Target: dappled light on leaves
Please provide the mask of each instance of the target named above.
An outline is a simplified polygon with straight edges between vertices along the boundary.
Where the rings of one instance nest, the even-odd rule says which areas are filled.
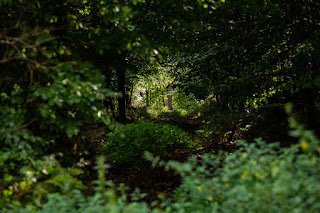
[[[25,1],[0,0],[0,212],[213,212],[319,212],[319,175],[320,95],[319,24],[320,2],[313,0],[254,0],[250,1],[236,0],[169,0],[95,0]]]

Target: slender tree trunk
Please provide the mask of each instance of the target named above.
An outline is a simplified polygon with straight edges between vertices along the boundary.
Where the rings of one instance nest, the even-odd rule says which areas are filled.
[[[102,58],[99,62],[100,66],[102,66],[102,72],[105,77],[105,88],[112,88],[112,79],[107,66],[108,65],[104,64],[104,58]],[[115,113],[115,106],[113,102],[113,98],[110,97],[103,101],[104,106],[108,109],[111,109],[113,113],[114,111]]]
[[[118,99],[119,120],[120,123],[126,123],[126,106],[125,99],[126,101],[125,79],[125,67],[123,66],[118,66],[116,71],[118,84],[118,91],[121,92],[122,95]]]
[[[54,40],[56,41],[61,42],[68,42],[67,38],[66,37],[67,32],[66,28],[68,24],[67,17],[67,13],[65,5],[64,7],[65,0],[58,0],[53,3],[55,5],[54,8],[54,13],[53,15],[57,17],[57,22],[53,24],[53,31],[51,32],[53,36],[58,37]],[[63,58],[58,52],[58,57],[61,61]]]
[[[171,93],[173,90],[172,86],[170,84],[168,87],[168,110],[173,110],[172,101],[172,97]]]
[[[152,99],[152,90],[150,88],[149,93],[149,107],[151,105]]]
[[[132,103],[131,104],[132,100],[132,95],[134,86],[132,84],[132,88],[131,86],[130,91],[128,96],[128,100],[126,104],[128,104],[126,105],[131,107]]]
[[[303,97],[306,111],[306,120],[307,128],[312,130],[316,129],[316,115],[315,98],[315,93],[313,89],[305,89],[303,93]]]
[[[165,107],[166,106],[165,102],[164,93],[163,89],[161,89],[162,98],[163,106]]]
[[[307,129],[312,129],[312,130],[316,129],[316,116],[315,97],[315,92],[314,90],[310,88],[311,89],[304,89],[299,91],[294,97],[295,107],[298,112],[302,115],[304,124],[305,124]]]
[[[146,106],[149,107],[149,90],[147,87],[146,94]]]
[[[111,110],[113,113],[115,111],[115,107],[113,103],[112,104],[112,100],[113,99],[109,98],[105,100],[104,99],[103,103],[106,108]]]

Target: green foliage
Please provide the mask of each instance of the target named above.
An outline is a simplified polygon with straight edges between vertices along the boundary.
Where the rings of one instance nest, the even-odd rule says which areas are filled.
[[[107,142],[105,146],[105,150],[108,157],[109,156],[119,164],[122,165],[127,165],[134,162],[137,159],[141,158],[141,157],[146,150],[156,155],[165,156],[169,153],[172,153],[176,149],[184,147],[185,148],[190,144],[191,140],[187,133],[184,132],[176,126],[159,124],[148,122],[139,122],[135,124],[129,124],[122,126],[122,130],[119,130],[113,133],[109,133]]]
[[[45,128],[57,130],[58,129],[62,130],[69,138],[78,133],[82,121],[87,121],[94,118],[103,120],[106,124],[110,123],[110,118],[100,101],[113,96],[115,94],[109,90],[102,87],[104,78],[100,72],[94,69],[92,65],[88,64],[80,64],[76,62],[65,64],[60,64],[52,70],[44,70],[50,79],[48,79],[49,83],[45,86],[36,88],[31,100],[36,101],[39,106],[41,129]],[[47,123],[50,127],[46,126]]]
[[[138,109],[143,105],[153,118],[158,119],[162,119],[169,120],[164,117],[171,117],[172,119],[179,118],[174,115],[170,116],[166,116],[163,114],[171,112],[167,112],[168,108],[168,96],[170,95],[172,98],[172,103],[173,109],[177,112],[172,112],[172,114],[179,112],[181,115],[192,114],[198,109],[201,104],[201,102],[196,99],[194,94],[190,91],[186,95],[186,90],[183,85],[181,81],[179,71],[176,71],[177,67],[173,64],[168,63],[160,64],[158,63],[152,66],[147,66],[144,68],[148,73],[142,76],[137,75],[138,81],[134,85],[132,89],[132,99],[131,104]],[[169,92],[167,87],[171,84],[174,91]],[[149,118],[146,116],[139,116],[142,117]]]
[[[182,118],[182,116],[180,111],[172,110],[170,111],[162,111],[157,115],[157,119],[166,121],[177,120],[181,120]]]
[[[30,87],[22,81],[18,81],[14,84],[11,93],[1,93],[0,129],[0,143],[1,147],[0,154],[1,175],[0,182],[6,191],[6,189],[20,183],[29,177],[25,171],[33,171],[33,173],[39,173],[47,167],[40,168],[36,166],[36,162],[40,159],[44,159],[46,155],[50,154],[50,148],[57,146],[78,133],[81,125],[85,122],[96,120],[100,120],[106,124],[110,124],[110,119],[109,114],[101,102],[107,97],[111,97],[113,94],[110,90],[102,88],[101,74],[91,66],[87,64],[72,63],[68,64],[63,63],[51,69],[42,69],[41,78]],[[62,153],[66,154],[72,152],[71,146],[69,149],[60,149]]]
[[[245,141],[238,142],[240,150],[231,154],[227,153],[223,153],[219,155],[207,155],[202,157],[200,162],[198,158],[191,158],[187,163],[169,162],[160,162],[160,165],[164,165],[177,171],[182,175],[183,179],[182,183],[176,190],[176,200],[182,199],[186,202],[180,203],[174,203],[167,208],[174,212],[318,212],[320,208],[320,188],[319,181],[320,161],[319,156],[320,150],[319,141],[311,131],[306,131],[291,118],[291,127],[296,129],[290,134],[300,138],[300,143],[287,148],[281,148],[279,143],[268,144],[261,139],[257,139],[253,142],[249,143]],[[149,154],[148,159],[153,159]],[[155,163],[159,160],[155,158]]]
[[[7,179],[4,179],[4,184],[8,184],[9,186],[1,192],[0,203],[0,209],[5,210],[15,208],[19,208],[23,207],[27,205],[41,205],[47,201],[48,196],[53,193],[60,192],[64,193],[69,190],[76,189],[83,189],[84,187],[81,181],[76,179],[70,175],[68,170],[61,167],[59,163],[52,154],[51,156],[45,156],[40,159],[36,160],[29,158],[30,162],[25,162],[23,166],[18,172],[19,175],[14,176],[10,181],[7,175]]]
[[[239,132],[239,129],[244,127],[247,124],[243,122],[245,115],[244,113],[234,112],[233,113],[228,110],[222,110],[215,113],[214,114],[207,116],[203,116],[206,120],[206,124],[203,128],[198,131],[200,135],[206,138],[206,142],[209,146],[218,144],[219,143],[223,143],[231,137],[234,137],[235,131]],[[235,138],[231,139],[235,141]]]
[[[164,67],[158,64],[153,65],[149,65],[144,68],[147,75],[138,75],[138,81],[134,84],[133,91],[133,100],[132,102],[133,106],[138,107],[145,106],[149,107],[156,109],[161,109],[167,106],[168,101],[167,98],[168,93],[167,88],[168,85],[174,82],[175,78],[171,70],[173,68],[169,66],[168,67]]]
[[[187,162],[183,163],[172,161],[167,162],[159,161],[159,157],[154,158],[152,154],[146,153],[146,158],[152,161],[154,165],[158,164],[177,171],[182,177],[182,184],[177,188],[174,198],[164,199],[160,209],[152,208],[144,202],[139,201],[145,196],[137,191],[130,195],[132,202],[128,202],[128,195],[124,186],[117,187],[113,184],[106,181],[106,169],[110,168],[105,163],[104,157],[98,157],[98,179],[95,183],[96,191],[94,195],[85,195],[78,189],[79,185],[67,175],[57,172],[50,184],[61,188],[60,193],[48,193],[46,201],[37,200],[33,203],[24,207],[18,202],[8,202],[5,212],[95,212],[99,211],[112,212],[318,212],[320,208],[320,188],[319,181],[320,161],[319,157],[320,151],[320,144],[313,132],[304,130],[292,117],[289,125],[294,129],[290,134],[299,138],[300,143],[292,146],[283,148],[277,143],[265,143],[261,138],[250,143],[243,141],[239,142],[239,151],[232,153],[222,153],[215,155],[206,155],[199,158],[190,158]],[[34,197],[37,192],[33,192]]]
[[[146,66],[148,70],[155,68],[153,75],[136,84],[145,92],[147,106],[154,101],[156,110],[164,108],[167,100],[166,85],[177,82],[181,85],[172,92],[174,105],[180,109],[188,110],[189,106],[197,111],[198,104],[196,98],[204,98],[214,93],[217,102],[229,110],[217,112],[209,123],[208,132],[216,138],[214,134],[225,135],[241,116],[235,115],[242,109],[256,108],[276,96],[289,100],[289,96],[302,105],[300,112],[306,112],[305,119],[313,129],[316,125],[315,108],[319,86],[319,2],[306,0],[296,1],[245,1],[241,0],[229,1],[145,0],[115,1],[89,1],[85,0],[53,1],[0,0],[0,168],[0,207],[6,210],[18,211],[26,205],[25,212],[40,211],[49,212],[78,211],[150,211],[145,203],[126,204],[125,198],[115,198],[114,188],[110,191],[104,189],[103,165],[100,161],[100,185],[95,196],[85,196],[78,190],[83,185],[68,173],[77,167],[66,168],[75,163],[74,154],[77,148],[73,143],[83,124],[93,121],[109,125],[111,121],[107,106],[117,94],[106,88],[117,88],[125,93],[126,82],[129,69],[136,78],[143,68],[137,58],[146,58],[151,62],[170,50],[179,52],[176,62],[156,67]],[[176,193],[190,202],[180,205],[182,211],[229,211],[319,211],[318,195],[319,145],[314,135],[291,121],[291,127],[296,129],[291,135],[300,137],[300,149],[296,146],[286,149],[260,142],[255,145],[243,143],[243,151],[215,160],[203,158],[204,165],[192,164],[176,164],[190,174],[185,176],[184,183]],[[107,154],[121,164],[133,163],[145,150],[161,156],[180,146],[188,146],[190,139],[187,134],[172,126],[146,123],[124,125],[123,130],[111,134],[105,148]],[[180,115],[172,113],[163,117],[180,119]],[[217,169],[209,174],[204,174],[209,165]],[[177,203],[168,207],[167,211],[175,210]],[[149,116],[147,110],[142,110],[141,117]],[[117,83],[114,78],[114,72],[118,75]],[[186,98],[185,94],[192,94]]]
[[[271,97],[284,96],[278,101],[295,101],[312,113],[315,100],[319,95],[319,74],[318,70],[319,64],[317,57],[319,49],[318,29],[319,17],[319,2],[303,0],[299,1],[238,1],[219,1],[226,3],[221,4],[217,1],[208,3],[207,13],[202,13],[208,18],[203,20],[203,28],[196,31],[196,35],[188,37],[184,35],[179,39],[179,43],[185,46],[185,51],[181,51],[175,61],[184,72],[178,72],[187,92],[190,89],[196,96],[200,96],[196,88],[206,84],[205,96],[212,94],[216,95],[217,101],[237,106],[241,104],[248,108],[256,108],[267,103]],[[312,124],[314,115],[308,115],[309,124],[310,128],[316,129]]]
[[[139,108],[135,108],[135,113],[134,111],[135,115],[136,113],[137,119],[146,119],[146,120],[151,118],[152,115],[151,115],[147,109],[147,107],[143,107]]]
[[[45,0],[40,2],[12,1],[0,1],[0,17],[3,21],[0,25],[0,100],[0,199],[0,207],[12,200],[17,200],[26,203],[32,200],[31,192],[46,180],[57,182],[55,173],[59,164],[55,159],[71,159],[72,147],[70,140],[73,136],[77,135],[81,126],[86,122],[95,121],[110,124],[110,113],[101,102],[108,98],[115,97],[115,93],[105,88],[104,83],[105,78],[99,70],[91,64],[79,58],[77,53],[73,52],[71,41],[66,41],[67,28],[72,31],[70,15],[77,10],[67,11],[68,6],[55,2]],[[60,188],[51,187],[51,192]],[[63,167],[67,166],[60,162]]]
[[[203,101],[198,101],[200,100],[196,99],[192,92],[187,95],[182,89],[178,88],[176,88],[173,94],[173,103],[174,109],[178,109],[179,110],[185,114],[192,114],[192,112],[197,111],[198,111],[199,107],[203,104]]]
[[[78,187],[73,184],[74,180],[70,179],[65,172],[57,182],[54,177],[50,182],[61,187],[61,191],[56,193],[51,193],[47,195],[46,202],[41,202],[41,200],[36,200],[35,202],[24,207],[18,202],[14,202],[7,206],[10,208],[5,209],[7,213],[16,212],[29,212],[27,213],[40,212],[46,213],[53,212],[105,212],[159,212],[159,209],[151,210],[145,202],[136,202],[128,203],[127,199],[126,188],[123,186],[117,187],[111,183],[106,181],[105,172],[109,166],[104,163],[105,159],[101,156],[98,160],[98,164],[97,168],[99,176],[99,180],[95,181],[96,186],[94,195],[90,196],[85,195]],[[137,201],[145,196],[137,190],[131,194],[132,200]],[[36,196],[35,192],[33,196]]]

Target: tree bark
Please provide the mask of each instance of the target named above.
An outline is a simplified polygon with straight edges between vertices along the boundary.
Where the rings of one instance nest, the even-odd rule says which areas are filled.
[[[163,106],[165,107],[166,106],[165,102],[164,93],[163,89],[161,89],[162,97]]]
[[[170,84],[168,87],[168,110],[173,110],[172,101],[172,97],[171,93],[173,90],[172,86]]]
[[[304,123],[307,129],[314,130],[316,129],[316,116],[315,97],[315,91],[311,88],[307,89],[303,89],[298,92],[293,98],[294,98],[294,103],[296,111],[301,115],[303,119],[303,123]]]
[[[305,89],[303,93],[303,97],[305,106],[306,114],[306,120],[307,128],[313,130],[317,129],[316,128],[316,115],[315,98],[315,93],[313,89]]]
[[[146,93],[146,105],[148,108],[150,104],[149,101],[149,94],[150,96],[149,91],[147,88]]]
[[[126,103],[127,107],[131,107],[132,105],[132,95],[134,86],[132,84],[132,88],[131,86],[128,96],[128,101]]]
[[[118,119],[120,123],[126,123],[126,103],[125,103],[126,98],[125,81],[125,67],[123,66],[118,66],[116,70],[117,79],[118,87],[118,91],[122,94],[119,98],[118,96],[118,105],[119,115]]]

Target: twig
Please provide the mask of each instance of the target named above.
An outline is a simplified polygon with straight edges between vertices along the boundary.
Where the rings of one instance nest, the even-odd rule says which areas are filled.
[[[44,68],[46,67],[40,64],[40,63],[35,60],[25,57],[19,56],[15,57],[13,57],[5,58],[1,60],[0,59],[0,64],[3,63],[4,63],[14,60],[18,60],[18,59],[27,61],[32,63],[36,65],[37,66],[42,67],[40,68]]]

